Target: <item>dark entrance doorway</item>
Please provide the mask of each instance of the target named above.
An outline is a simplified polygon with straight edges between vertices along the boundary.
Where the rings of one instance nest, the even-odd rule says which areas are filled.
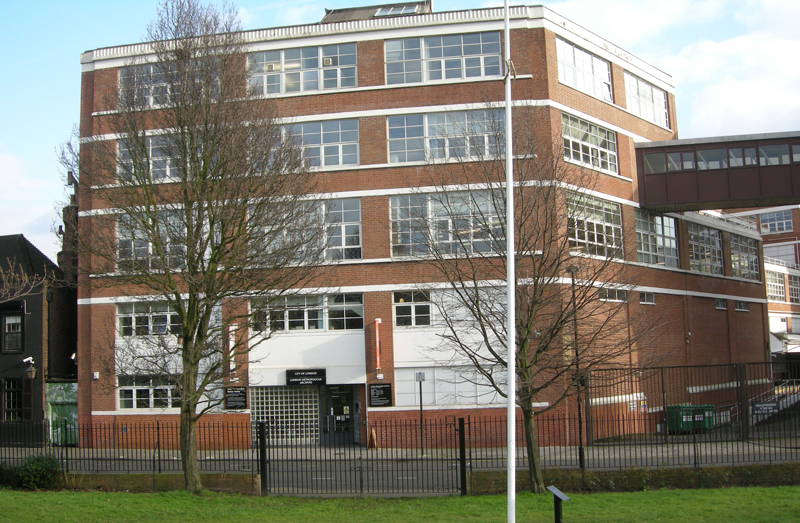
[[[329,385],[320,387],[320,443],[324,446],[335,446],[352,445],[355,441],[354,433],[355,429],[354,425],[355,417],[353,386],[348,385]]]

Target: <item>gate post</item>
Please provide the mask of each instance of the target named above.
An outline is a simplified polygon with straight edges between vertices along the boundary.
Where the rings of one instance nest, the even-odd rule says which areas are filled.
[[[465,421],[463,417],[458,419],[459,447],[460,477],[460,491],[462,497],[467,495],[466,447],[465,428]]]
[[[260,481],[260,485],[261,496],[266,496],[268,489],[267,455],[266,452],[266,423],[263,421],[259,421],[258,426],[259,461]]]

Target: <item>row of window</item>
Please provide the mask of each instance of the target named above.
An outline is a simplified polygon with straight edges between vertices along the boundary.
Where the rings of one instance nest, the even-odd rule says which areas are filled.
[[[395,85],[465,79],[497,78],[503,75],[500,32],[486,32],[385,40],[385,69],[387,85]],[[357,87],[357,43],[343,43],[327,45],[255,52],[247,54],[248,94],[255,96],[312,92]],[[602,100],[613,102],[611,67],[609,62],[558,37],[556,43],[559,82]],[[122,68],[120,74],[120,91],[129,103],[144,107],[168,104],[171,100],[169,76],[173,71],[153,63]],[[668,128],[667,92],[625,71],[626,104],[629,111],[649,121]]]
[[[505,247],[503,224],[504,203],[497,194],[487,191],[397,195],[390,197],[391,248],[393,257],[429,256],[433,253],[463,255],[502,252]],[[622,208],[619,203],[592,196],[569,191],[566,198],[568,218],[568,237],[571,250],[595,256],[623,258]],[[120,217],[117,234],[119,270],[142,268],[157,269],[161,268],[178,269],[183,265],[182,231],[178,216],[172,212],[157,213],[156,232],[160,239],[159,248],[166,252],[166,257],[161,257],[145,232],[131,216]],[[326,229],[325,255],[328,260],[356,260],[362,258],[361,217],[360,198],[351,198],[310,204],[309,214],[317,214]],[[675,219],[635,209],[637,260],[643,263],[679,267],[677,228]],[[696,223],[688,223],[690,271],[724,275],[722,234],[720,230]],[[759,280],[758,240],[731,233],[730,239],[732,276],[740,278]],[[302,238],[304,230],[289,228],[274,231],[266,226],[264,235],[271,239],[257,249],[269,249],[272,241],[280,243],[275,234],[294,245],[293,239]],[[4,331],[13,337],[14,322],[10,319]]]
[[[800,163],[800,144],[774,144],[755,147],[737,147],[702,149],[694,151],[679,151],[644,153],[643,157],[644,169],[645,174],[656,174],[668,172],[687,170],[706,170],[745,167],[785,165],[792,163]]]

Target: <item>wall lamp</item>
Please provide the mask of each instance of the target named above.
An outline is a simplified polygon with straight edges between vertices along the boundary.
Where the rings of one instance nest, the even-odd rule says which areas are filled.
[[[26,370],[27,377],[30,379],[34,379],[36,376],[37,370],[34,366],[34,361],[32,357],[27,358],[23,359],[23,363],[27,363],[29,364]]]

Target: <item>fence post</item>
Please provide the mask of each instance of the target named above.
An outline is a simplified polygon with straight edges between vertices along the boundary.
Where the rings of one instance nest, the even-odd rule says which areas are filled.
[[[662,365],[660,368],[661,385],[662,405],[662,411],[663,423],[662,428],[664,440],[665,443],[668,442],[669,432],[668,427],[667,404],[667,400],[665,382],[665,369]]]
[[[259,460],[261,492],[261,496],[266,496],[268,488],[267,456],[266,451],[266,423],[263,421],[259,421],[258,426]]]
[[[157,448],[158,470],[159,473],[162,473],[162,462],[161,458],[160,439],[160,423],[158,419],[156,422],[156,435],[157,439],[156,444]]]
[[[459,447],[460,477],[460,490],[461,496],[466,496],[467,494],[466,448],[465,425],[465,421],[463,417],[458,419]]]
[[[749,402],[747,395],[747,373],[746,364],[738,364],[739,398],[739,404],[741,435],[742,440],[745,441],[749,438],[750,422]]]
[[[70,440],[68,432],[68,425],[67,420],[65,417],[63,420],[63,435],[61,443],[65,456],[64,465],[64,469],[65,473],[69,473],[69,442]]]

